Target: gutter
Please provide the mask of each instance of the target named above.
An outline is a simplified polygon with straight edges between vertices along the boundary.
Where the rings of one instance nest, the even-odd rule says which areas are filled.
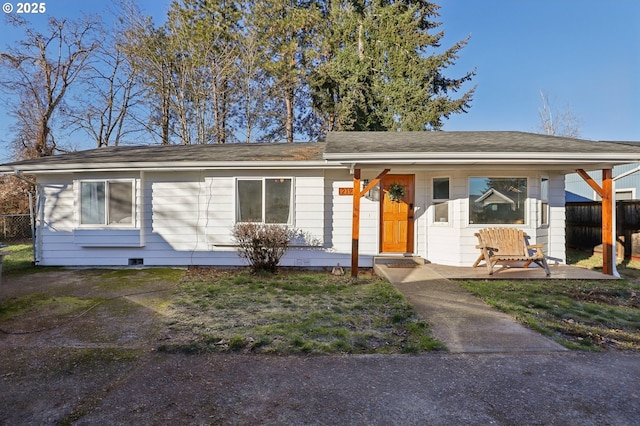
[[[640,161],[640,154],[616,153],[585,153],[581,152],[569,153],[528,152],[517,155],[507,152],[467,152],[463,153],[453,152],[433,152],[425,153],[403,152],[368,152],[364,153],[325,153],[322,157],[326,160],[347,163],[355,162],[359,163],[370,162],[417,162],[427,160],[454,160],[459,162],[470,161],[564,161],[570,160],[577,161],[595,161],[599,162],[620,161],[627,161],[631,162]]]
[[[213,170],[259,170],[266,169],[277,170],[300,169],[312,170],[316,169],[340,169],[345,167],[339,164],[330,164],[324,161],[304,161],[294,162],[274,161],[266,162],[244,161],[233,163],[224,162],[208,163],[196,162],[178,163],[143,162],[127,163],[103,163],[93,164],[74,163],[70,164],[58,163],[49,163],[34,165],[22,164],[9,165],[10,169],[4,171],[4,173],[42,173],[74,173],[91,171],[95,172],[154,171],[161,172]],[[20,167],[22,171],[15,170]],[[3,173],[1,166],[0,174]]]

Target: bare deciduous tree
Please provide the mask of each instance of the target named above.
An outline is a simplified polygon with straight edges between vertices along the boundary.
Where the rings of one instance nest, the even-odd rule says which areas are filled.
[[[129,118],[145,128],[151,137],[158,137],[163,145],[170,144],[174,117],[171,110],[171,97],[170,84],[172,64],[172,57],[169,51],[167,37],[165,30],[155,28],[151,18],[143,15],[134,0],[121,0],[117,6],[117,13],[120,17],[119,34],[120,45],[125,56],[135,75],[135,83],[140,86],[142,100],[140,109],[146,113],[146,119],[141,118],[144,114],[133,114]]]
[[[64,101],[70,88],[87,68],[89,59],[99,45],[97,37],[98,22],[92,18],[84,18],[78,21],[50,18],[47,34],[39,33],[29,26],[26,19],[9,14],[7,18],[10,25],[25,32],[26,37],[5,52],[0,53],[0,65],[3,69],[0,86],[16,100],[10,104],[10,111],[16,120],[16,141],[20,146],[21,155],[25,157],[40,157],[52,155],[61,148],[57,146],[52,129],[52,123],[60,109],[64,107]]]
[[[546,93],[540,91],[542,105],[538,110],[540,120],[540,124],[537,129],[539,133],[549,135],[576,138],[580,137],[580,119],[574,114],[569,106],[566,106],[565,109],[559,112],[554,109]]]
[[[69,108],[69,113],[78,129],[84,129],[95,141],[97,147],[118,145],[126,135],[146,130],[132,115],[132,111],[138,103],[141,93],[136,82],[134,65],[124,53],[123,44],[119,36],[122,32],[115,29],[110,35],[105,33],[103,37],[105,41],[96,52],[95,59],[89,67],[87,75],[83,79],[84,90],[79,93],[74,108]]]

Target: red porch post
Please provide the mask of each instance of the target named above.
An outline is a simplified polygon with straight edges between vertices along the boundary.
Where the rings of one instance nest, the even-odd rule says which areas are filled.
[[[602,169],[602,186],[598,185],[583,169],[577,169],[576,171],[602,199],[602,234],[603,256],[603,274],[614,275],[614,261],[613,250],[614,246],[613,231],[613,211],[614,201],[613,186],[612,169]]]

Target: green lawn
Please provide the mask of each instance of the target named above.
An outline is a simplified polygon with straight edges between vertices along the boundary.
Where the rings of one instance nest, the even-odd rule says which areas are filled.
[[[252,275],[242,270],[224,271],[202,268],[194,268],[165,276],[174,284],[179,281],[178,294],[169,302],[166,314],[170,338],[160,348],[167,351],[201,352],[208,351],[237,351],[267,353],[410,353],[442,349],[442,344],[432,339],[427,324],[420,320],[406,300],[393,286],[369,273],[356,282],[344,277],[334,277],[325,272],[311,272],[284,270],[275,275]],[[546,280],[534,281],[461,281],[463,287],[532,328],[553,338],[569,348],[594,350],[605,348],[640,350],[640,261],[624,261],[617,266],[624,279],[607,281]],[[27,244],[3,249],[12,252],[3,261],[3,274],[20,274],[44,270],[32,266],[32,249]],[[575,265],[597,269],[602,264],[599,258],[585,253],[569,252],[569,262]],[[103,278],[112,287],[114,281],[133,284],[131,277],[125,281],[117,279],[118,271],[105,271]]]
[[[419,319],[404,297],[389,283],[370,274],[354,283],[346,277],[335,277],[325,272],[286,271],[273,275],[253,275],[243,271],[219,271],[197,268],[189,270],[181,286],[181,292],[173,306],[171,332],[178,336],[187,336],[178,343],[170,343],[161,348],[168,351],[202,352],[207,351],[237,351],[267,353],[413,353],[444,349],[441,343],[431,338],[427,325]]]
[[[634,350],[640,350],[640,286],[637,282],[621,281],[576,281],[556,280],[534,281],[490,281],[464,281],[459,283],[465,288],[483,299],[488,303],[513,316],[522,323],[554,339],[569,348],[588,349],[610,348]]]
[[[350,278],[333,276],[326,272],[284,270],[275,275],[254,275],[244,270],[221,271],[205,268],[182,270],[159,269],[71,270],[66,272],[87,281],[87,286],[99,292],[124,292],[153,284],[154,288],[177,286],[177,293],[161,305],[162,317],[166,319],[167,335],[159,349],[166,351],[195,352],[231,352],[235,351],[279,354],[296,353],[415,353],[445,349],[441,343],[432,338],[427,324],[419,318],[403,296],[389,283],[366,272],[360,280],[354,282]],[[0,301],[0,320],[46,311],[53,322],[84,309],[75,298],[64,298],[64,286],[58,286],[57,294],[41,293]],[[32,251],[30,246],[12,246],[7,249],[12,253],[4,259],[3,267],[6,274],[27,274],[50,269],[32,266]],[[90,305],[99,301],[89,300]]]
[[[618,263],[618,269],[624,280],[593,281],[561,280],[521,281],[460,281],[462,286],[483,299],[488,303],[513,316],[523,324],[553,338],[566,347],[593,350],[608,348],[631,350],[640,350],[640,262],[627,260]],[[568,251],[568,264],[593,269],[602,269],[602,258],[584,252]]]
[[[22,244],[18,245],[12,245],[0,249],[0,251],[10,252],[10,254],[4,257],[2,264],[2,269],[3,273],[25,272],[33,268],[33,247],[29,244]]]

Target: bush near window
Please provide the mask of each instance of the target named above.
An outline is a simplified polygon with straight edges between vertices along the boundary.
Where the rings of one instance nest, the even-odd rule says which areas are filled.
[[[280,260],[287,250],[291,240],[295,233],[294,230],[285,225],[275,225],[251,222],[246,222],[242,223],[238,223],[233,227],[232,235],[238,247],[238,252],[241,257],[247,260],[252,271],[256,272],[260,271],[275,272]]]

